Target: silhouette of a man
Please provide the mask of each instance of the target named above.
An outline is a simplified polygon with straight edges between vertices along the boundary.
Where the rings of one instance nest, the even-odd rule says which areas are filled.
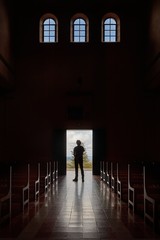
[[[76,182],[78,181],[78,164],[80,167],[82,178],[82,182],[84,182],[84,176],[83,161],[83,154],[85,150],[83,146],[81,146],[81,141],[79,140],[76,141],[77,146],[75,148],[74,146],[73,152],[75,164],[75,178],[72,180]]]

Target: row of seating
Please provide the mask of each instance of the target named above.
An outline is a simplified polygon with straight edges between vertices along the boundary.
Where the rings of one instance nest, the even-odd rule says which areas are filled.
[[[56,183],[58,176],[58,162],[47,162],[45,163],[29,164],[25,164],[21,165],[15,164],[8,166],[1,166],[0,175],[0,224],[8,220],[11,221],[12,218],[22,213],[28,212],[29,208],[29,203],[38,204],[41,196],[47,197],[48,194],[51,189],[52,184]]]
[[[160,179],[159,175],[160,171],[160,164],[150,163],[141,163],[135,162],[127,164],[123,164],[110,162],[101,161],[100,166],[100,176],[101,180],[105,182],[109,188],[116,193],[119,199],[127,203],[129,208],[134,212],[138,214],[143,217],[146,222],[151,223],[156,231],[160,232]]]

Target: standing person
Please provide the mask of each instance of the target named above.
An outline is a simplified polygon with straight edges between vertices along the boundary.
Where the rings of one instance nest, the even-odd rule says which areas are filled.
[[[78,164],[80,167],[82,178],[82,182],[84,182],[84,176],[83,161],[83,154],[85,150],[83,146],[81,146],[81,141],[79,140],[76,141],[77,146],[75,148],[74,146],[73,152],[75,164],[75,178],[72,180],[76,182],[78,181]]]

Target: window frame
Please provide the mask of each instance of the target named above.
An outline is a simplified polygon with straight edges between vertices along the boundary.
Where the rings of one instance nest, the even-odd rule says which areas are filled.
[[[79,13],[75,14],[71,19],[70,24],[70,42],[79,44],[88,43],[89,41],[89,21],[87,17],[87,16],[81,13]],[[85,30],[83,30],[81,32],[80,28],[76,31],[78,31],[82,33],[84,31],[85,31],[85,41],[76,41],[74,40],[75,34],[74,36],[75,31],[74,26],[75,28],[75,21],[79,19],[82,19],[84,22],[85,26]],[[84,36],[79,35],[76,37],[80,38]],[[82,25],[80,24],[79,24],[80,27]],[[78,26],[78,24],[76,25]]]
[[[58,42],[58,21],[55,15],[54,15],[50,13],[46,13],[48,14],[44,14],[40,19],[39,28],[39,41],[40,43],[49,44],[53,44]],[[54,29],[55,37],[55,41],[44,41],[44,23],[47,19],[51,19],[55,22],[54,26],[55,24],[55,31]]]
[[[102,19],[101,26],[101,40],[103,43],[107,43],[107,44],[111,43],[115,43],[120,42],[120,20],[119,16],[114,13],[108,13],[104,15]],[[115,29],[116,33],[116,41],[105,41],[105,24],[106,26],[105,21],[108,19],[114,19],[115,21],[116,31]]]

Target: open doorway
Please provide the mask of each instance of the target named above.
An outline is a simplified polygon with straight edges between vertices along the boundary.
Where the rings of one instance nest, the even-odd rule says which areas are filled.
[[[72,129],[70,130],[66,130],[66,166],[68,171],[74,170],[74,162],[73,149],[76,145],[76,141],[79,140],[81,141],[81,145],[85,148],[85,152],[83,157],[84,165],[84,169],[92,171],[93,151],[93,131],[91,130]]]

